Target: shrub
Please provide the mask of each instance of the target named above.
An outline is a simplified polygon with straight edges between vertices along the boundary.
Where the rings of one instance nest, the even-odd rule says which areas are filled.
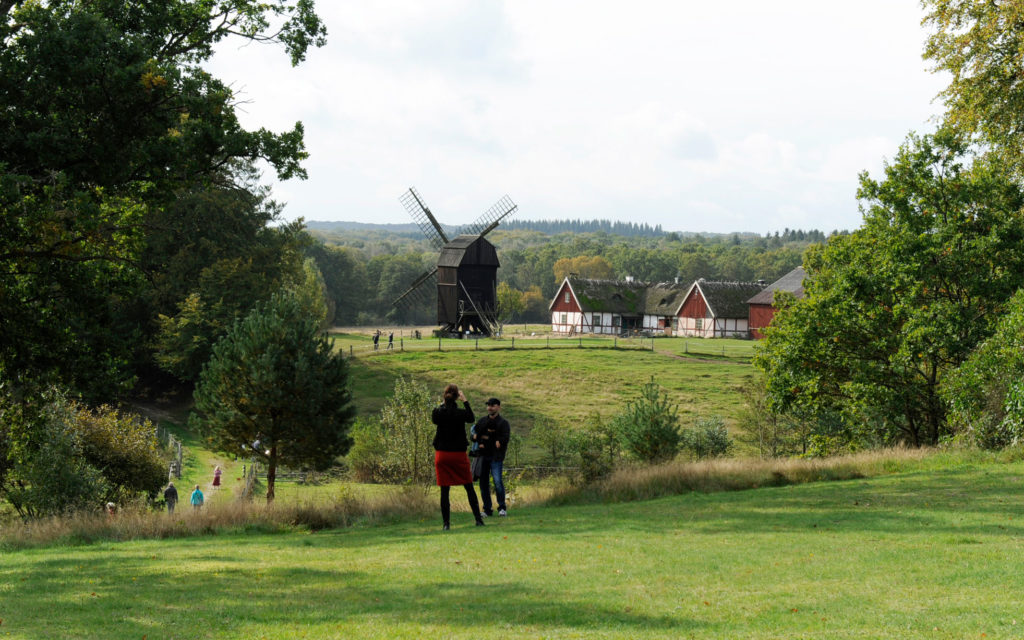
[[[354,444],[346,460],[355,477],[361,481],[427,483],[432,479],[433,460],[430,443],[433,435],[433,429],[430,418],[433,402],[431,394],[424,385],[409,378],[400,378],[395,381],[394,394],[386,403],[378,416],[359,420],[353,431]]]
[[[570,451],[572,436],[565,426],[557,423],[549,418],[540,417],[535,422],[530,432],[530,438],[548,457],[547,461],[552,466],[558,466],[562,464],[566,455]]]
[[[969,442],[986,449],[996,449],[1024,442],[1024,366],[1024,290],[1020,290],[1010,300],[1005,315],[1000,319],[994,335],[980,345],[962,365],[949,376],[941,389],[950,407],[948,418],[952,429]]]
[[[614,429],[618,434],[624,450],[639,461],[655,463],[673,458],[678,453],[681,437],[678,421],[678,407],[670,402],[669,397],[652,379],[642,387],[640,397],[626,406],[625,410],[613,419]]]
[[[722,418],[717,416],[711,417],[699,417],[692,428],[687,429],[682,433],[683,446],[690,451],[698,459],[724,456],[732,449],[733,443],[729,435]]]
[[[124,504],[143,495],[152,497],[166,478],[166,467],[159,453],[152,424],[119,412],[108,406],[92,409],[67,399],[56,389],[15,394],[6,388],[0,395],[0,496],[5,497],[24,520],[96,508],[105,501],[114,501]]]
[[[603,420],[599,414],[592,413],[581,428],[571,432],[568,445],[579,470],[579,479],[585,484],[589,484],[607,476],[614,470],[621,455],[619,436],[613,423]]]

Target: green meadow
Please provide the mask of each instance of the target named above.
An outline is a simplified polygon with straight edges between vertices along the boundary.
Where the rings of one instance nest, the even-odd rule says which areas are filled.
[[[242,531],[197,537],[33,549],[0,555],[0,637],[32,639],[49,638],[606,638],[1018,638],[1024,636],[1023,579],[1018,563],[1024,544],[1022,513],[1024,463],[1001,463],[978,456],[936,454],[883,477],[719,493],[693,493],[639,502],[525,507],[475,528],[468,512],[453,513],[453,531],[443,533],[437,516],[413,515],[388,523],[314,532],[302,530],[272,534]]]
[[[489,518],[484,528],[474,526],[461,490],[452,490],[452,532],[441,532],[437,490],[353,484],[330,478],[312,485],[281,478],[277,503],[297,519],[237,516],[244,459],[206,451],[203,441],[177,424],[166,424],[186,445],[182,503],[174,518],[158,513],[122,514],[75,535],[73,526],[40,542],[11,543],[0,557],[0,638],[481,638],[1024,638],[1023,577],[1015,560],[1024,550],[1024,463],[1018,457],[957,451],[868,459],[847,472],[816,476],[855,479],[774,486],[782,475],[742,461],[684,467],[685,484],[640,471],[618,475],[604,490],[576,493],[555,487],[519,493],[507,518]],[[490,394],[501,397],[514,428],[524,432],[540,416],[572,423],[595,411],[608,417],[652,377],[679,403],[683,425],[698,415],[721,415],[734,425],[741,404],[737,390],[751,375],[749,342],[655,339],[653,349],[600,345],[465,349],[366,353],[351,359],[355,396],[363,414],[380,409],[398,376],[414,376],[439,391],[450,380],[461,384],[476,407]],[[339,528],[309,528],[314,507],[357,499],[390,505],[362,515],[356,510]],[[192,483],[207,491],[208,506],[198,515],[185,505]],[[209,485],[214,464],[225,468],[224,487],[214,491]]]
[[[653,378],[679,406],[679,414],[684,427],[700,416],[719,415],[732,427],[743,405],[738,390],[754,376],[749,362],[755,342],[742,340],[708,340],[673,338],[622,340],[607,338],[560,339],[543,337],[501,340],[441,340],[421,340],[416,350],[368,351],[369,335],[343,334],[334,336],[336,347],[347,354],[352,346],[353,390],[361,414],[377,413],[391,394],[396,376],[412,376],[440,392],[449,381],[461,386],[475,409],[483,410],[483,401],[492,395],[502,399],[503,413],[519,433],[527,433],[537,418],[548,418],[559,424],[579,423],[593,412],[608,418],[637,396],[641,386]]]

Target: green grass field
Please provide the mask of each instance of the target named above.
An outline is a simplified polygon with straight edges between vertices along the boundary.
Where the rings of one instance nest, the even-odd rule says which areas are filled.
[[[636,398],[642,385],[654,378],[679,406],[682,425],[687,427],[696,417],[717,415],[733,426],[743,403],[738,391],[754,374],[749,362],[755,344],[750,341],[655,338],[653,350],[638,347],[612,348],[612,338],[583,339],[583,347],[569,345],[580,341],[568,340],[558,346],[546,348],[544,338],[516,340],[516,349],[505,348],[511,341],[488,341],[486,348],[474,349],[471,341],[449,340],[438,350],[426,350],[367,353],[350,359],[353,370],[353,392],[361,415],[377,413],[391,394],[396,376],[413,376],[440,392],[448,381],[462,386],[475,409],[483,411],[482,401],[491,395],[502,399],[504,413],[518,432],[527,434],[536,418],[545,417],[566,425],[578,423],[593,411],[607,417],[621,410],[625,403]],[[349,333],[335,338],[338,348],[345,351]]]
[[[235,534],[21,551],[0,556],[0,637],[21,638],[547,638],[1018,638],[1024,636],[1024,613],[1020,606],[1024,577],[1016,561],[1024,546],[1022,463],[966,462],[939,455],[909,472],[877,478],[713,494],[690,494],[640,502],[514,509],[508,519],[491,519],[485,528],[474,527],[468,513],[454,513],[452,532],[440,532],[439,516],[315,533]],[[456,507],[465,500],[454,493]]]

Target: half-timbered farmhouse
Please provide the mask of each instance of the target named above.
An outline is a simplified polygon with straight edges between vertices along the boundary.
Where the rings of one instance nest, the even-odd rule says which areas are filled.
[[[748,300],[749,312],[749,328],[752,336],[759,339],[764,337],[761,330],[770,324],[777,310],[775,303],[775,292],[782,291],[790,293],[798,299],[804,296],[804,288],[803,284],[806,274],[802,266],[798,266],[778,280],[772,283],[757,294]]]
[[[721,338],[726,337],[749,338],[748,323],[749,309],[747,301],[764,287],[764,282],[730,282],[708,281],[702,278],[692,284],[686,294],[678,311],[677,335],[711,338]]]
[[[675,316],[687,287],[677,283],[663,283],[651,284],[629,280],[624,281],[588,279],[570,275],[564,279],[549,307],[551,314],[553,332],[572,335],[577,333],[600,334],[614,334],[631,333],[636,331],[659,332],[671,334],[675,327]]]

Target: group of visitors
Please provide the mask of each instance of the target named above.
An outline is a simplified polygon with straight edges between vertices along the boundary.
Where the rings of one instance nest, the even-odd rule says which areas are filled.
[[[169,514],[173,514],[179,498],[177,490],[172,481],[170,481],[165,489],[163,493],[168,512]],[[193,507],[193,509],[198,511],[205,503],[205,497],[200,487],[197,483],[190,497],[190,503]],[[219,465],[215,467],[212,486],[218,489],[221,485],[222,470]]]
[[[379,344],[382,334],[381,330],[377,329],[374,334],[372,338],[373,344],[373,350],[375,351],[379,349]],[[393,350],[393,330],[388,335],[388,340],[386,348],[388,350]]]
[[[492,397],[486,401],[486,415],[477,420],[465,395],[455,384],[448,384],[443,391],[443,403],[432,410],[432,422],[437,426],[434,440],[436,481],[441,490],[440,507],[444,531],[450,529],[450,488],[459,484],[464,487],[477,526],[484,526],[484,518],[493,515],[489,480],[493,478],[499,516],[507,516],[507,508],[502,473],[510,436],[510,424],[501,414],[500,399]],[[470,445],[465,428],[466,424],[473,424],[471,431],[473,462],[471,466],[467,449]],[[482,512],[473,484],[474,480],[479,480],[483,508]]]

